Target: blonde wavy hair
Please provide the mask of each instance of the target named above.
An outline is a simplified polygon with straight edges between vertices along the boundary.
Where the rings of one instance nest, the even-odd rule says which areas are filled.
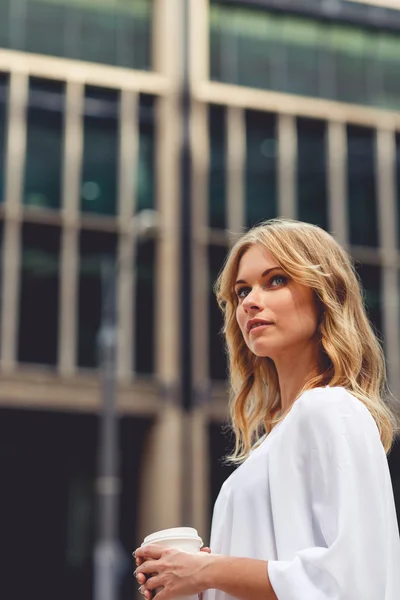
[[[385,451],[389,454],[398,425],[394,405],[390,406],[388,400],[394,401],[388,389],[383,351],[367,317],[364,306],[362,288],[350,257],[331,235],[319,227],[306,223],[285,219],[273,219],[256,226],[243,235],[232,248],[215,285],[217,300],[224,316],[223,332],[226,340],[231,388],[230,409],[232,426],[236,442],[233,454],[226,459],[231,463],[240,463],[245,460],[256,443],[286,416],[287,412],[281,414],[281,402],[278,376],[274,363],[270,358],[258,357],[247,347],[236,319],[237,298],[234,287],[241,258],[250,246],[258,244],[269,250],[282,268],[294,281],[312,288],[321,306],[321,317],[319,327],[319,337],[321,365],[320,373],[309,381],[300,392],[327,385],[344,387],[362,402],[368,409],[376,422]]]

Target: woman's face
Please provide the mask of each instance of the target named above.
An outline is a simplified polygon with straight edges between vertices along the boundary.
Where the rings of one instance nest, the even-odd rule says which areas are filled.
[[[247,345],[254,354],[261,357],[268,357],[275,361],[286,354],[292,355],[294,351],[303,352],[311,346],[316,346],[316,334],[319,320],[317,302],[312,289],[295,282],[285,273],[271,253],[261,245],[253,245],[245,253],[240,260],[235,290],[238,300],[236,315],[237,321]]]

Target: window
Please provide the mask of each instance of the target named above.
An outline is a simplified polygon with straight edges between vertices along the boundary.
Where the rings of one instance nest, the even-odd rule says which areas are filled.
[[[227,361],[225,351],[225,343],[221,331],[223,324],[223,317],[217,303],[213,287],[226,256],[227,250],[224,246],[211,245],[208,250],[209,270],[209,346],[208,350],[209,362],[209,371],[211,380],[225,380],[227,376]]]
[[[252,9],[221,6],[215,4],[211,5],[210,21],[211,60],[210,69],[210,75],[212,80],[222,81],[252,87],[271,89],[281,89],[282,83],[282,58],[281,21],[274,15],[268,14],[263,11],[260,19],[260,12]]]
[[[12,17],[16,26],[20,28],[20,37],[14,41],[22,45],[19,49],[40,54],[59,56],[65,56],[68,31],[67,27],[72,25],[71,18],[71,9],[63,3],[57,2],[50,0],[28,0],[23,3],[19,12],[18,16],[14,13]],[[14,40],[10,40],[12,45]]]
[[[216,228],[224,229],[226,225],[226,171],[227,167],[226,162],[226,108],[221,106],[211,105],[209,108],[209,131],[210,153],[209,182],[209,227]]]
[[[116,0],[109,0],[98,3],[80,0],[81,6],[75,6],[73,11],[76,15],[71,15],[75,23],[75,31],[80,50],[79,57],[84,60],[103,63],[125,67],[147,70],[151,68],[151,24],[152,0],[135,0],[135,2],[116,2]]]
[[[398,75],[399,71],[399,37],[397,34],[385,33],[380,33],[377,44],[377,52],[378,62],[381,66],[381,72],[382,98],[380,105],[389,109],[400,110],[400,79]]]
[[[6,49],[9,45],[9,37],[10,9],[10,4],[11,0],[3,0],[0,4],[0,47],[5,47]]]
[[[22,228],[21,285],[20,292],[19,323],[18,358],[21,362],[56,365],[58,349],[59,299],[59,266],[60,244],[60,227],[25,223]]]
[[[398,35],[386,31],[303,16],[296,16],[280,11],[273,12],[263,8],[226,5],[224,1],[211,2],[210,17],[210,78],[214,80],[251,87],[279,91],[306,96],[321,97],[345,102],[370,105],[398,110],[400,106],[400,83],[397,75],[400,67],[400,39]]]
[[[348,206],[351,244],[376,247],[378,235],[377,228],[377,206],[375,172],[375,131],[366,128],[353,126],[347,126],[347,173],[348,195]]]
[[[136,331],[135,348],[136,348],[135,355],[136,359],[134,369],[137,373],[148,374],[154,372],[154,353],[155,341],[154,337],[156,324],[155,319],[155,254],[156,246],[154,240],[140,241],[137,248],[136,296],[136,314],[134,315]]]
[[[297,181],[298,215],[300,220],[316,224],[327,230],[327,189],[326,166],[326,126],[324,122],[311,119],[299,119],[297,121],[298,158],[297,163]]]
[[[248,228],[260,221],[275,217],[277,213],[276,200],[276,167],[277,155],[276,120],[275,116],[268,113],[252,111],[246,111],[246,144],[247,148],[246,159],[246,220]]]
[[[156,192],[155,187],[156,183],[155,172],[155,144],[156,136],[155,113],[155,101],[154,97],[143,94],[140,96],[139,115],[139,160],[137,182],[137,212],[146,209],[154,208],[155,204],[155,196]]]
[[[320,92],[319,70],[321,57],[321,45],[324,33],[320,23],[317,21],[287,15],[282,18],[282,39],[283,51],[285,59],[285,75],[284,90],[290,93],[313,96],[319,96]]]
[[[151,50],[152,42],[151,28],[153,4],[152,0],[139,0],[123,2],[116,0],[103,0],[97,3],[90,0],[66,0],[62,2],[58,0],[3,0],[0,4],[0,46],[35,53],[63,57],[138,69],[151,69]]]
[[[84,113],[84,147],[81,194],[81,208],[83,212],[97,213],[107,215],[115,215],[117,210],[117,188],[118,156],[119,152],[118,137],[119,96],[117,91],[87,86],[86,91]]]
[[[30,83],[28,112],[27,119],[27,145],[23,203],[27,206],[58,209],[61,205],[63,139],[64,84],[48,80],[31,79]]]
[[[0,203],[4,202],[5,187],[5,170],[6,166],[5,162],[6,146],[6,108],[8,92],[8,77],[0,72]]]
[[[363,103],[368,104],[368,69],[372,72],[371,68],[369,64],[373,58],[369,54],[369,49],[373,43],[373,36],[362,30],[356,27],[345,25],[333,25],[331,30],[328,33],[328,38],[330,42],[330,51],[333,57],[334,62],[336,86],[336,99],[346,102]]]
[[[98,366],[97,338],[100,326],[102,302],[101,269],[102,259],[110,259],[115,262],[117,238],[115,234],[106,232],[82,230],[80,236],[79,296],[78,333],[78,367],[93,368]]]
[[[364,291],[366,309],[372,325],[380,340],[383,340],[382,319],[382,306],[381,283],[381,268],[375,265],[361,264],[356,264],[356,270],[361,280]]]

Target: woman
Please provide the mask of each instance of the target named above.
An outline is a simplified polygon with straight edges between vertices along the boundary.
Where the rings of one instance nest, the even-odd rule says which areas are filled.
[[[247,600],[397,600],[400,596],[400,542],[392,488],[386,455],[392,446],[395,423],[394,413],[384,402],[386,391],[383,353],[366,316],[358,281],[348,255],[328,233],[313,225],[287,220],[272,220],[250,230],[233,247],[217,282],[217,297],[224,314],[232,389],[231,414],[237,443],[231,461],[241,464],[222,487],[214,509],[211,539],[211,553],[192,555],[151,545],[136,551],[137,579],[147,600],[158,587],[156,598],[165,600],[206,590],[207,600]],[[155,574],[146,581],[146,574]]]

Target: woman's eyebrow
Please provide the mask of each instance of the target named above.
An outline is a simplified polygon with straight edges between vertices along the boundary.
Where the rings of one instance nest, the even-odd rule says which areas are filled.
[[[275,270],[281,270],[281,267],[279,266],[274,266],[276,267],[272,267],[266,270],[262,273],[261,278],[265,277],[266,276],[271,272]],[[248,283],[244,280],[237,280],[235,284],[235,285],[239,284]]]

